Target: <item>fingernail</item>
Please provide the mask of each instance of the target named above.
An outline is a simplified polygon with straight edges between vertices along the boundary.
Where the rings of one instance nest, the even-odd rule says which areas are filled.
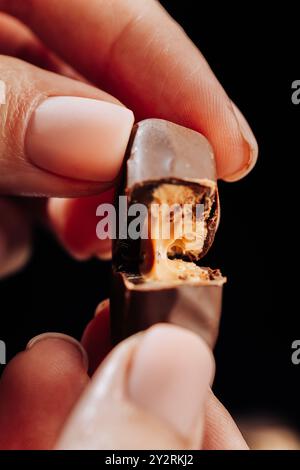
[[[63,96],[49,97],[37,107],[30,120],[25,139],[26,154],[32,163],[41,168],[65,177],[91,181],[108,182],[113,180],[117,175],[121,166],[134,120],[133,112],[125,107],[104,101],[79,97]]]
[[[233,102],[231,102],[231,108],[235,117],[241,134],[244,140],[246,148],[247,156],[245,161],[241,168],[233,174],[225,177],[223,179],[228,182],[233,182],[238,180],[244,177],[252,170],[256,163],[258,156],[258,145],[253,133],[248,123],[245,118],[241,112]]]
[[[150,329],[141,339],[133,358],[129,379],[128,391],[130,399],[144,409],[168,423],[176,431],[184,437],[189,437],[195,428],[203,411],[205,402],[214,371],[214,364],[211,353],[205,343],[193,333],[178,327],[166,325],[158,325]]]
[[[31,339],[28,343],[26,347],[26,350],[32,349],[37,343],[51,339],[55,339],[68,342],[70,344],[71,344],[77,348],[81,355],[83,363],[85,369],[88,370],[88,357],[86,352],[82,345],[74,338],[70,336],[60,333],[52,332],[48,332],[36,336]]]
[[[94,317],[96,317],[102,313],[102,311],[108,308],[109,308],[110,303],[109,299],[106,299],[99,303],[95,311]]]

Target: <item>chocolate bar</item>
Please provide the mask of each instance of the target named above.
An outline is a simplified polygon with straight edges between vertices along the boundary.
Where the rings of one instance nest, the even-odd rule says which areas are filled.
[[[159,322],[170,322],[190,329],[203,337],[212,348],[216,340],[221,310],[222,286],[226,280],[218,270],[202,267],[199,262],[212,245],[219,221],[219,201],[214,157],[212,149],[206,138],[197,132],[161,119],[148,119],[138,123],[133,129],[127,152],[123,174],[118,196],[126,196],[128,207],[128,217],[123,217],[118,212],[118,234],[122,234],[113,242],[113,259],[111,308],[112,340],[114,344],[128,336]],[[143,214],[136,222],[133,217],[145,207]],[[131,234],[130,229],[139,226],[140,232]],[[118,201],[116,201],[117,212],[119,207]]]

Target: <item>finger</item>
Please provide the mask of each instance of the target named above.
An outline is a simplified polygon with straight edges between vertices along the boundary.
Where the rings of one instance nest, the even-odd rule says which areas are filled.
[[[89,361],[89,374],[92,375],[100,364],[111,350],[112,349],[110,329],[110,322],[109,299],[105,299],[97,307],[94,318],[89,322],[84,331],[81,342],[88,355]]]
[[[97,236],[96,227],[100,219],[96,214],[98,206],[103,203],[113,203],[114,199],[114,191],[111,189],[97,196],[75,199],[51,198],[48,202],[47,212],[50,225],[65,248],[76,258],[80,260],[85,260],[91,257],[96,256],[102,259],[109,259],[111,256],[111,239],[100,240]]]
[[[0,197],[0,279],[13,273],[24,265],[25,265],[29,258],[31,253],[31,229],[29,220],[28,220],[19,206],[14,202]]]
[[[79,74],[75,73],[73,69],[58,58],[55,54],[45,47],[42,43],[26,26],[16,19],[3,13],[0,13],[0,54],[13,56],[40,67],[72,78],[79,78]]]
[[[120,169],[133,122],[133,115],[131,111],[117,103],[112,97],[86,84],[42,70],[17,59],[0,56],[0,77],[6,88],[6,103],[0,106],[0,193],[11,194],[55,196],[77,196],[98,193],[112,185]]]
[[[92,379],[91,383],[75,408],[62,432],[56,447],[60,449],[131,449],[174,449],[193,448],[198,445],[203,430],[204,412],[204,403],[207,395],[208,387],[213,375],[213,359],[207,347],[202,340],[192,333],[175,326],[165,325],[158,325],[151,328],[144,334],[137,335],[122,343],[109,355]]]
[[[206,450],[247,450],[248,447],[239,429],[228,412],[215,396],[212,391],[209,391],[205,406],[205,417],[204,432],[202,448]],[[81,341],[89,357],[90,374],[93,374],[96,369],[111,349],[110,334],[109,309],[109,302],[107,298],[97,307],[95,316],[87,326],[82,337]]]
[[[23,20],[41,37],[44,42],[83,74],[115,95],[135,111],[139,118],[146,116],[162,117],[194,129],[203,132],[211,142],[215,150],[219,177],[229,180],[235,180],[245,175],[253,166],[257,158],[257,144],[251,130],[244,117],[232,103],[202,56],[181,29],[166,13],[157,1],[145,0],[102,1],[94,0],[85,3],[80,0],[64,1],[42,0],[20,1],[0,0],[0,6]]]
[[[205,421],[205,427],[203,443],[203,449],[208,450],[247,450],[248,447],[240,431],[229,413],[210,390],[206,404]]]
[[[41,335],[31,340],[26,351],[19,354],[9,363],[5,369],[0,382],[0,449],[51,449],[64,422],[89,380],[86,372],[87,366],[86,353],[77,341],[65,335],[49,333],[45,335]]]

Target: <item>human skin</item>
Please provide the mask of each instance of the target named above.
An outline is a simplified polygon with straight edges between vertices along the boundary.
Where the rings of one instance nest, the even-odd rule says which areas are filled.
[[[205,343],[194,333],[172,325],[159,324],[122,342],[107,355],[108,346],[107,341],[109,308],[107,303],[100,307],[98,314],[85,331],[81,345],[71,337],[57,333],[47,333],[34,338],[30,341],[25,351],[20,353],[7,365],[0,382],[0,449],[207,449],[233,449],[246,450],[247,446],[240,432],[229,414],[210,390],[214,372],[214,363],[212,355]],[[88,373],[88,359],[96,370],[93,374]]]
[[[79,259],[86,259],[92,256],[109,257],[110,244],[96,239],[94,213],[99,202],[112,200],[114,184],[120,168],[134,118],[161,117],[202,132],[209,139],[214,149],[219,179],[234,181],[246,175],[255,163],[258,151],[256,141],[245,119],[227,95],[203,57],[181,29],[154,0],[88,0],[0,0],[0,73],[0,79],[5,86],[5,102],[0,107],[0,278],[12,273],[26,262],[30,254],[31,226],[37,219],[48,226],[69,252]],[[8,448],[53,448],[67,416],[90,380],[85,368],[79,366],[78,358],[68,340],[49,338],[16,357],[6,369],[0,388],[1,401],[7,405],[0,413],[0,421],[6,430],[1,445]],[[209,396],[206,401],[203,394],[199,415],[201,442],[211,442],[204,419],[207,402],[211,411],[221,409]],[[211,373],[205,366],[210,360],[208,355],[202,363],[201,340],[193,338],[198,352],[208,390]],[[70,370],[68,374],[59,373],[59,380],[51,374],[51,364],[45,365],[57,356],[63,370]],[[84,436],[69,438],[66,430],[64,445],[84,446]],[[67,387],[66,400],[56,409],[54,388],[61,392]],[[174,445],[177,434],[168,428],[165,432],[166,445]],[[32,373],[41,373],[37,392],[30,388]],[[182,446],[195,446],[195,435],[189,437],[176,442]],[[184,343],[185,332],[169,329],[171,344],[177,334]],[[28,416],[32,396],[36,399],[38,413]],[[122,350],[125,358],[133,354],[130,339]],[[140,434],[144,421],[138,407],[138,426],[135,432]],[[121,374],[122,366],[117,353],[108,360],[117,362]],[[230,438],[232,426],[237,436],[233,422],[223,433]],[[33,372],[30,365],[39,352],[39,360]],[[8,432],[8,416],[12,417],[12,434]],[[46,351],[49,346],[52,355],[41,353],[42,344]],[[151,437],[147,435],[144,445],[151,445]],[[243,449],[245,445],[241,438],[236,440]],[[39,436],[34,434],[34,429],[43,429]],[[17,202],[10,196],[22,196]],[[94,446],[104,446],[100,439]],[[83,415],[74,416],[79,422]],[[20,416],[25,420],[20,426]],[[98,364],[94,357],[89,360]],[[151,408],[149,420],[153,419]],[[100,372],[97,381],[102,381]]]
[[[0,13],[0,63],[0,79],[6,83],[6,105],[0,106],[2,137],[0,144],[1,166],[6,170],[0,172],[0,194],[48,196],[47,201],[33,213],[40,217],[40,211],[65,247],[78,258],[85,259],[95,255],[108,258],[110,246],[96,239],[94,218],[85,221],[86,231],[76,230],[89,210],[94,213],[98,200],[93,196],[90,201],[75,197],[94,195],[112,187],[122,160],[122,151],[132,116],[127,112],[127,120],[119,118],[124,141],[118,141],[118,126],[105,128],[100,108],[98,112],[98,133],[107,138],[97,142],[99,166],[95,169],[95,146],[90,146],[74,179],[74,173],[69,174],[73,142],[75,162],[78,139],[71,139],[66,159],[60,157],[63,149],[52,148],[52,155],[45,150],[57,128],[51,127],[49,106],[43,105],[44,111],[35,113],[48,119],[48,140],[45,135],[47,124],[38,126],[34,110],[50,96],[67,96],[82,97],[119,104],[123,103],[134,112],[135,118],[158,117],[170,120],[202,132],[210,141],[214,149],[219,179],[234,180],[241,178],[253,167],[257,158],[257,144],[248,124],[227,95],[201,54],[181,29],[155,1],[141,0],[110,1],[98,0],[81,1],[59,0],[0,0],[0,9],[20,19]],[[2,274],[13,271],[28,258],[30,251],[30,219],[15,215],[18,236],[12,248],[9,243],[11,227],[1,227],[1,258],[6,267]],[[42,140],[43,152],[38,152],[36,136],[26,150],[24,136],[31,121],[35,124],[32,128],[45,131]],[[91,131],[91,115],[78,124],[81,128],[80,136]],[[64,105],[65,117],[57,107],[56,113],[66,122],[68,112],[72,116],[72,106]],[[104,153],[110,142],[113,149],[116,142],[120,145],[110,157]],[[112,201],[112,191],[99,195],[100,200]],[[72,130],[77,135],[75,123],[69,122]],[[7,212],[13,203],[6,198]],[[89,180],[82,181],[84,174]]]

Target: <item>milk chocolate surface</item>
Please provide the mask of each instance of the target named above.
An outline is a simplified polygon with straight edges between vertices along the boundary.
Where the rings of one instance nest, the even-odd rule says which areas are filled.
[[[194,131],[161,119],[149,119],[139,123],[134,127],[128,148],[123,180],[118,194],[127,195],[129,208],[135,204],[144,204],[148,209],[147,215],[143,220],[143,235],[137,239],[117,239],[114,244],[111,306],[112,328],[112,337],[114,343],[157,322],[166,321],[189,328],[199,334],[212,346],[216,338],[221,308],[222,286],[225,281],[219,270],[214,270],[200,266],[200,261],[212,244],[219,220],[219,203],[214,156],[211,146],[204,136]],[[130,218],[119,221],[123,232],[129,227]],[[170,228],[168,234],[162,233],[161,226]],[[183,212],[185,221],[190,221],[185,225],[181,224]],[[163,223],[168,220],[169,227]]]

